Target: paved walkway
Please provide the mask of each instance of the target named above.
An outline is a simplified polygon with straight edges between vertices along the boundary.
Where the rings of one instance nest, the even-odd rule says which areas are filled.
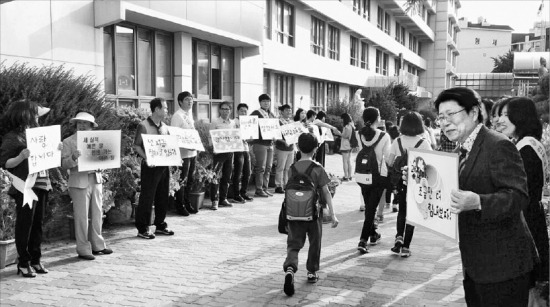
[[[104,233],[113,254],[97,257],[95,261],[80,260],[76,257],[74,241],[58,242],[44,245],[43,261],[51,273],[33,278],[17,277],[15,264],[0,271],[0,306],[272,306],[464,306],[460,255],[457,244],[417,227],[411,248],[411,258],[400,258],[391,253],[397,213],[386,212],[384,223],[380,225],[382,239],[379,245],[371,247],[368,254],[360,255],[356,249],[364,215],[358,210],[360,190],[356,183],[348,182],[338,188],[334,201],[340,224],[335,230],[327,224],[324,229],[320,279],[317,284],[307,284],[305,264],[308,244],[301,252],[299,270],[296,274],[296,295],[288,298],[282,290],[284,276],[282,264],[286,255],[286,236],[278,234],[276,223],[282,199],[282,195],[215,211],[204,208],[196,215],[184,217],[169,214],[166,220],[175,233],[172,237],[158,236],[153,240],[144,240],[136,237],[137,231],[130,226],[105,229]],[[341,177],[341,156],[327,156],[328,169]]]

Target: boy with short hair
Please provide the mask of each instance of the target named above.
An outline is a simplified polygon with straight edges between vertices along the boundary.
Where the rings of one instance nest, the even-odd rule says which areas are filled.
[[[285,273],[284,293],[291,297],[294,293],[294,274],[298,268],[298,253],[303,246],[307,235],[309,240],[309,244],[308,259],[306,265],[308,272],[307,277],[309,283],[316,283],[318,279],[317,271],[319,270],[322,233],[322,208],[319,208],[319,216],[312,221],[288,221],[287,256],[283,265],[283,269]],[[323,167],[312,159],[319,144],[317,139],[312,133],[303,133],[298,140],[298,147],[301,153],[301,158],[293,166],[289,172],[289,178],[294,177],[294,169],[300,173],[305,173],[311,164],[315,164],[310,173],[311,181],[315,186],[319,194],[326,200],[332,219],[332,228],[337,227],[338,221],[335,215],[332,204],[332,198],[327,185],[330,181]]]

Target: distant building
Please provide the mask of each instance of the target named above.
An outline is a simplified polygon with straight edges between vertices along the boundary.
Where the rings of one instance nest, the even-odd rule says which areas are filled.
[[[511,50],[518,52],[535,52],[550,51],[550,23],[546,22],[534,22],[534,27],[530,29],[529,33],[512,33],[512,43]]]
[[[460,18],[459,23],[461,30],[459,34],[459,39],[458,44],[461,55],[460,60],[457,64],[457,72],[462,73],[489,73],[493,70],[494,62],[492,58],[504,55],[509,51],[512,43],[512,33],[513,29],[507,25],[497,25],[491,24],[480,18],[477,23],[468,22],[466,18]]]

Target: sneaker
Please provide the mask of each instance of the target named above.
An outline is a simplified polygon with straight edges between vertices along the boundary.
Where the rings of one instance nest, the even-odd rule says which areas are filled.
[[[402,247],[401,250],[400,256],[404,258],[412,256],[411,255],[411,253],[408,247]]]
[[[218,210],[218,201],[212,201],[211,210]]]
[[[253,201],[253,198],[248,195],[249,194],[245,194],[241,195],[242,198],[247,201]]]
[[[392,212],[396,213],[397,211],[398,213],[398,205],[397,204],[393,204],[392,207]]]
[[[360,210],[361,212],[365,211],[365,205],[361,205],[360,208]]]
[[[270,196],[266,193],[265,192],[264,190],[258,190],[255,192],[255,196],[260,197],[266,198]]]
[[[395,253],[400,254],[401,253],[401,249],[404,241],[402,236],[397,236],[395,240],[394,248],[393,246],[391,249],[391,251]]]
[[[377,233],[375,235],[371,236],[370,237],[370,244],[373,245],[377,245],[381,239],[381,234]]]
[[[263,192],[269,196],[270,196],[270,197],[274,195],[266,189],[264,189]]]
[[[233,202],[238,203],[245,203],[245,199],[239,195],[233,197]]]
[[[97,251],[92,251],[92,255],[98,255],[102,254],[106,255],[111,254],[114,252],[109,248],[105,248],[105,249]]]
[[[172,235],[174,235],[174,232],[171,230],[167,228],[162,229],[158,229],[158,227],[155,231],[155,234],[159,234],[171,236]]]
[[[284,292],[287,296],[291,296],[295,293],[294,284],[294,272],[291,267],[287,268],[285,275]]]
[[[284,194],[285,192],[282,187],[278,187],[275,189],[275,193],[280,194]]]
[[[190,214],[190,212],[184,207],[186,206],[182,206],[177,209],[177,213],[183,216],[189,216]]]
[[[319,277],[317,273],[315,272],[311,273],[313,272],[308,272],[307,275],[307,279],[308,283],[316,283],[318,281]]]
[[[156,236],[148,231],[143,231],[145,232],[138,232],[138,235],[137,236],[141,238],[148,239],[154,239],[155,237]]]
[[[225,200],[222,200],[219,202],[219,206],[222,207],[233,207],[233,206],[227,199],[223,199]]]
[[[346,177],[343,177],[342,180],[342,182],[346,182],[350,181],[350,179]]]
[[[360,241],[358,245],[357,250],[359,250],[359,252],[363,254],[368,253],[368,250],[366,242],[362,241]]]

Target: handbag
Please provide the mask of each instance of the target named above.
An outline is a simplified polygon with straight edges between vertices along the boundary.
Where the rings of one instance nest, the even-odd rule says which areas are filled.
[[[281,208],[279,215],[278,224],[278,229],[279,233],[284,234],[288,234],[288,227],[286,213],[286,207],[285,202],[283,202]]]

